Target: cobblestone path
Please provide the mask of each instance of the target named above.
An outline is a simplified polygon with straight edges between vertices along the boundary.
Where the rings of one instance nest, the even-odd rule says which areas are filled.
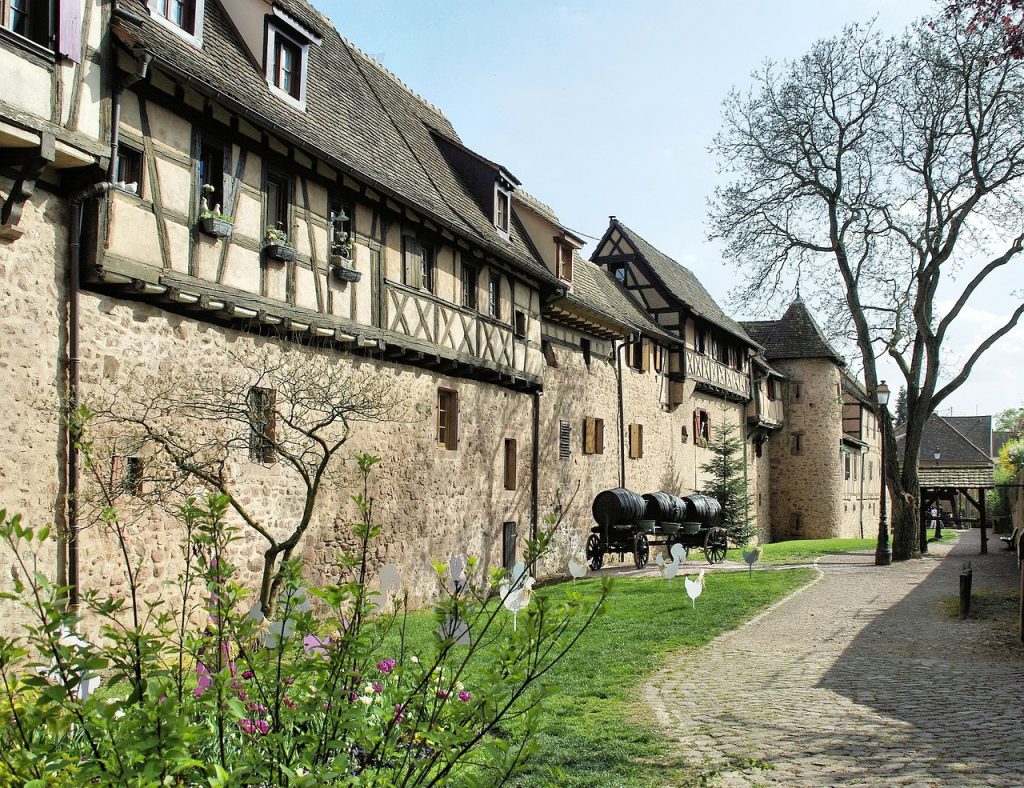
[[[722,637],[653,677],[644,692],[659,724],[712,779],[722,785],[1024,785],[1024,651],[1009,620],[959,620],[942,612],[941,601],[956,596],[962,561],[972,562],[974,589],[987,601],[1002,600],[1004,615],[1017,583],[1015,558],[992,538],[989,556],[979,556],[977,531],[962,533],[959,545],[932,545],[930,557],[885,568],[873,566],[873,554],[854,554],[821,559],[819,580],[745,626]]]

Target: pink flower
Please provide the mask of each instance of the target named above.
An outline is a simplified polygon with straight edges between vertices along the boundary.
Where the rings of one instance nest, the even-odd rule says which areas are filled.
[[[242,678],[248,680],[253,678],[254,674],[252,670],[245,670],[242,674]]]
[[[470,692],[463,690],[458,693],[458,697],[460,701],[464,702],[468,702],[471,698]]]
[[[248,700],[248,693],[244,690],[239,690],[238,695],[239,699],[244,702]]]
[[[286,707],[293,710],[299,707],[297,702],[296,702],[287,695],[284,695],[282,700]]]
[[[287,686],[292,686],[294,683],[294,679],[291,677],[286,677],[283,679],[283,683]]]
[[[254,725],[261,735],[266,735],[269,733],[270,727],[268,722],[264,720],[257,720]]]
[[[327,701],[323,702],[322,707],[324,711],[330,711],[331,707],[330,701]]]
[[[395,704],[394,709],[395,713],[394,722],[399,725],[403,720],[403,714],[404,708],[402,704]]]
[[[252,720],[248,719],[241,719],[238,724],[246,734],[252,734],[256,731],[256,726]]]
[[[437,690],[436,695],[437,699],[445,699],[450,696],[450,692],[446,690]]]
[[[357,700],[358,696],[357,692],[351,691],[349,697],[350,702],[354,702]]]
[[[382,685],[378,682],[373,682],[372,687],[374,691],[378,694],[382,693],[383,689]]]
[[[390,674],[394,669],[397,663],[394,659],[387,659],[377,663],[377,669],[386,674]]]
[[[201,662],[197,662],[196,667],[197,681],[197,685],[193,692],[194,697],[199,698],[207,688],[213,685],[213,678],[208,668]]]
[[[246,707],[251,711],[261,715],[266,713],[268,709],[265,705],[257,703],[251,703]]]

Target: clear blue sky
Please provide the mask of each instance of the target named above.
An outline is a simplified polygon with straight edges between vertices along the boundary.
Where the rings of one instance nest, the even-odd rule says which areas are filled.
[[[913,19],[938,7],[932,0],[822,0],[703,2],[576,0],[572,2],[451,0],[312,0],[348,39],[379,61],[447,115],[467,145],[510,169],[533,195],[552,206],[564,223],[583,234],[599,237],[613,213],[694,272],[721,304],[736,280],[736,273],[722,264],[717,248],[705,241],[706,202],[716,183],[715,163],[706,149],[719,124],[720,102],[732,86],[745,86],[751,72],[766,58],[778,60],[801,56],[815,39],[838,33],[845,23],[877,17],[880,28],[897,32]],[[1009,353],[1024,368],[1024,331],[1005,339],[975,376],[949,403],[957,413],[993,412],[1024,401],[1020,374],[1005,362]],[[962,341],[1007,307],[994,304],[970,316]]]

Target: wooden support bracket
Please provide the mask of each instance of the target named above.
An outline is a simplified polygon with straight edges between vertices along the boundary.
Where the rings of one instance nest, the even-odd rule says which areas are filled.
[[[34,193],[36,181],[47,165],[55,161],[55,139],[53,134],[43,132],[41,136],[40,146],[25,157],[18,169],[18,175],[5,202],[0,210],[0,239],[11,241],[18,240],[24,233],[24,229],[19,224],[25,204]]]

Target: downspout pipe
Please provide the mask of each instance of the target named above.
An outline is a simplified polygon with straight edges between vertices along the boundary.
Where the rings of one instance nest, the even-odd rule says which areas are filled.
[[[79,406],[80,335],[81,243],[84,203],[110,191],[115,186],[109,180],[95,184],[72,195],[71,200],[71,226],[69,238],[68,269],[68,330],[67,363],[68,377],[65,419],[67,423],[65,452],[66,456],[66,560],[67,584],[69,588],[69,606],[76,610],[80,601],[78,522],[79,466],[75,432],[70,428],[74,422]]]
[[[540,403],[541,391],[535,390],[532,395],[532,434],[531,457],[531,542],[536,543],[539,525],[539,465],[540,455],[539,446],[540,424]],[[536,559],[531,563],[530,570],[532,576],[536,577]]]
[[[619,465],[619,488],[625,488],[626,484],[625,461],[625,437],[624,414],[623,371],[622,354],[624,350],[642,340],[638,337],[632,337],[619,345],[616,349],[617,400],[618,409]]]

